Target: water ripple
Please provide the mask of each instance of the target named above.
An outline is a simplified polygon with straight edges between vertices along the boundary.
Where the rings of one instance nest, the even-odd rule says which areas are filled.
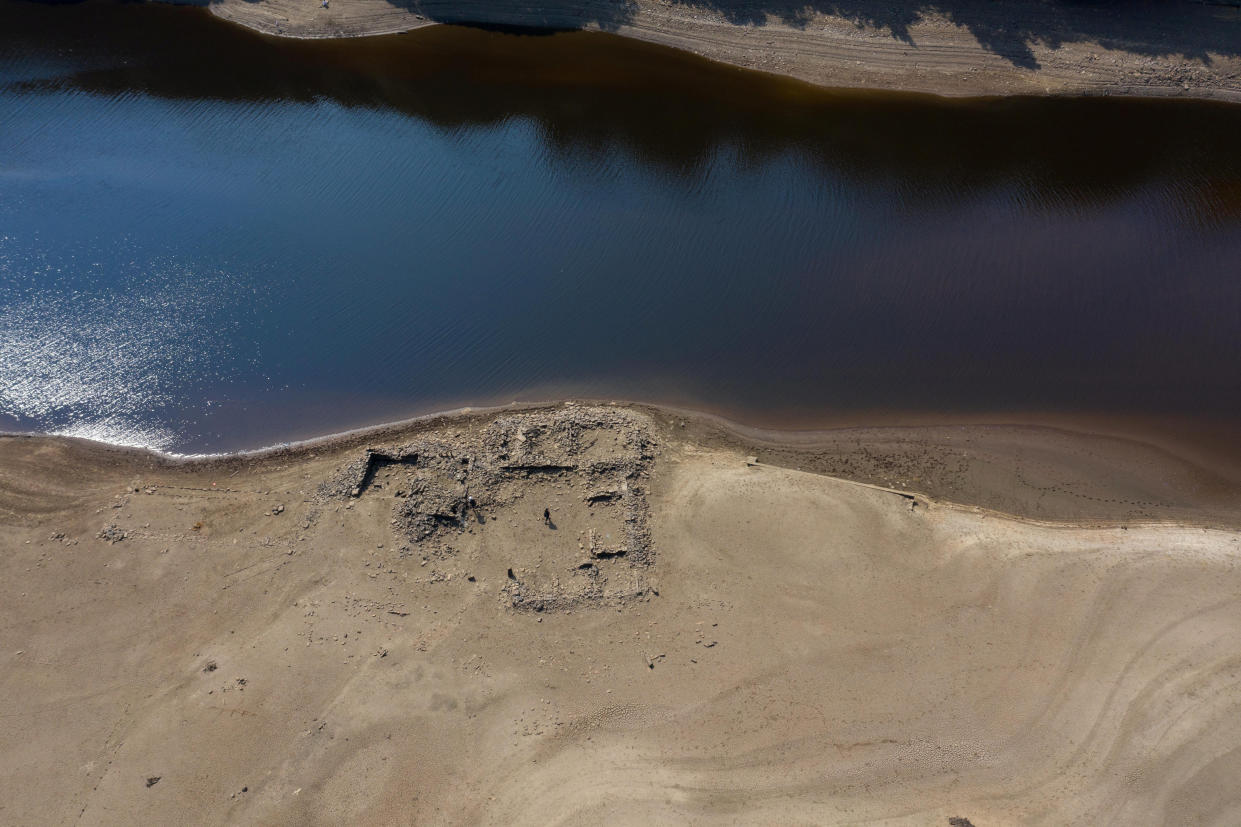
[[[176,264],[162,263],[149,267],[145,275],[92,293],[45,289],[0,309],[0,413],[21,422],[37,422],[41,430],[128,445],[166,449],[183,437],[175,423],[157,414],[184,402],[186,386],[206,389],[228,378],[217,367],[234,359],[236,319],[220,318],[239,292],[237,281],[224,272],[196,273]]]

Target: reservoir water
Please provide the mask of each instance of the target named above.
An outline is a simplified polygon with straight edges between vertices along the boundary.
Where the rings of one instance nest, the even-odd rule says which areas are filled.
[[[1241,107],[1169,101],[1030,99],[966,101],[817,90],[597,33],[516,33],[443,26],[394,37],[342,42],[280,41],[221,24],[201,9],[94,4],[40,5],[0,0],[0,430],[61,432],[176,451],[234,451],[453,407],[575,395],[686,404],[769,425],[900,415],[1023,412],[1241,420]]]

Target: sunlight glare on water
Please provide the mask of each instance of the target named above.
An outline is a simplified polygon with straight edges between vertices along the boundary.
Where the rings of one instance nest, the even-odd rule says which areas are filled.
[[[0,357],[4,381],[0,383],[0,413],[55,433],[127,445],[170,449],[183,442],[195,422],[153,417],[152,412],[179,412],[187,393],[201,393],[218,384],[238,361],[237,333],[247,305],[241,284],[225,272],[199,273],[165,260],[136,268],[122,280],[101,289],[60,289],[54,266],[28,259],[14,259],[4,239],[0,239],[0,281],[13,299],[0,308]],[[38,277],[19,279],[13,273],[19,268]]]
[[[884,413],[1002,411],[1209,416],[1241,422],[1241,209],[1241,107],[1162,101],[1035,99],[965,101],[817,90],[601,34],[516,35],[447,26],[352,43],[262,39],[198,10],[136,4],[0,4],[0,430],[60,432],[185,452],[247,449],[455,407],[574,395],[676,403],[774,425]]]

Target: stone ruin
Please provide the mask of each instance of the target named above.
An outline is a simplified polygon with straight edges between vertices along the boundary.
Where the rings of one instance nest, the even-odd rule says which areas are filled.
[[[656,447],[649,421],[642,414],[613,408],[567,406],[559,409],[502,415],[482,429],[445,438],[442,431],[399,446],[367,449],[363,456],[343,467],[319,489],[324,500],[359,498],[390,487],[394,500],[391,523],[396,533],[426,556],[448,560],[458,553],[468,533],[486,534],[498,520],[503,527],[518,509],[527,521],[532,508],[541,513],[542,495],[570,496],[575,510],[615,530],[582,529],[571,559],[558,559],[550,572],[510,568],[503,593],[511,608],[521,611],[554,611],[589,605],[616,605],[656,594],[644,576],[654,562],[646,487]],[[547,538],[565,547],[564,538]],[[518,562],[531,556],[517,553]]]

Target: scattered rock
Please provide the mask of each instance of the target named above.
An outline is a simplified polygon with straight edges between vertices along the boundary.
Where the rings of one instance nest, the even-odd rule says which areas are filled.
[[[152,776],[146,778],[145,782],[145,786],[148,788],[152,787],[156,784],[161,780],[161,776]]]
[[[109,524],[102,529],[97,535],[98,538],[106,541],[111,545],[126,539],[127,533],[115,524]]]
[[[611,502],[620,498],[622,490],[618,487],[608,487],[589,492],[585,497],[586,501],[591,504],[598,503]]]

